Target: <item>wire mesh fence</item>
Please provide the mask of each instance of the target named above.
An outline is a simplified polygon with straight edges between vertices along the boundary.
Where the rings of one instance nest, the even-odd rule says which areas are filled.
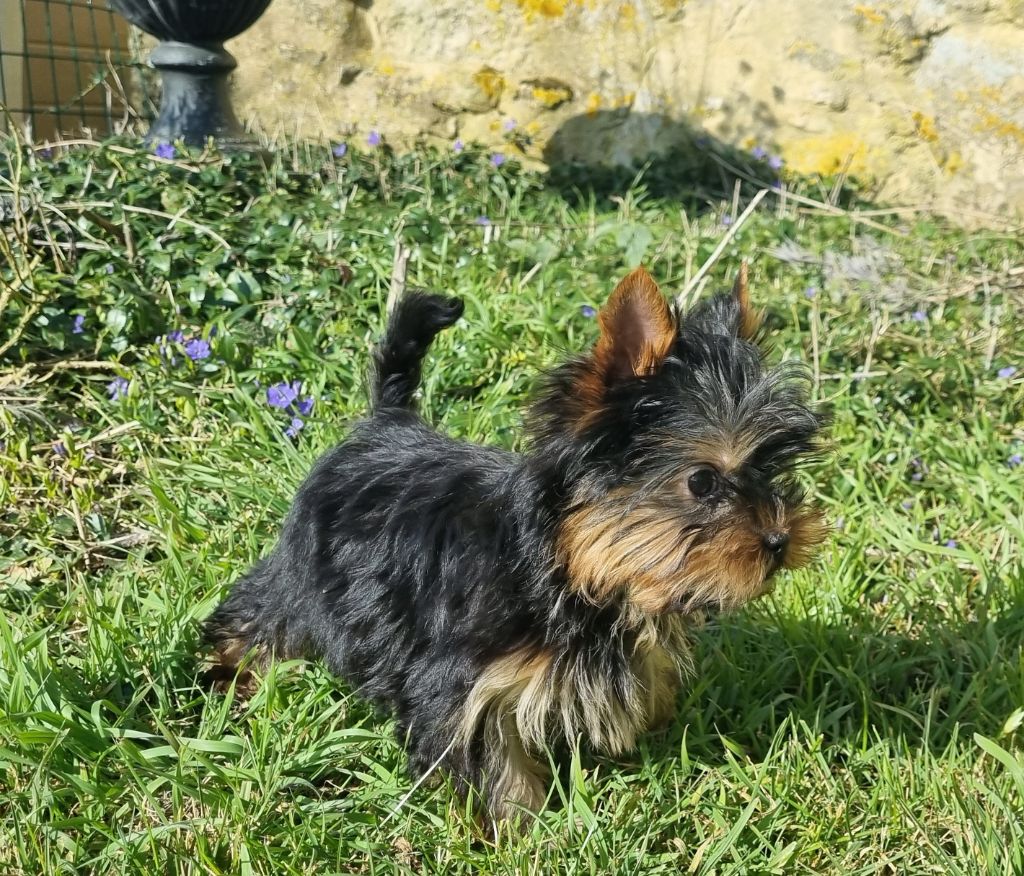
[[[112,11],[105,0],[0,0],[0,103],[6,110],[0,130],[13,123],[24,136],[35,141],[85,133],[98,136],[122,130],[140,115],[150,115],[151,104],[146,98],[136,37],[127,22]]]

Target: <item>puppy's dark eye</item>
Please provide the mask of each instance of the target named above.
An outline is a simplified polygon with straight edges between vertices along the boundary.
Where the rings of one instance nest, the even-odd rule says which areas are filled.
[[[718,490],[719,484],[719,477],[717,472],[713,468],[707,467],[703,467],[693,472],[688,479],[687,485],[690,492],[695,498],[706,498],[712,495]]]

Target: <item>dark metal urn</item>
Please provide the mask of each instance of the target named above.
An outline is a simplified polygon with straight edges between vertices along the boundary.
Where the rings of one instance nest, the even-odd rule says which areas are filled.
[[[130,22],[161,41],[151,56],[151,64],[161,72],[162,92],[160,113],[147,135],[149,141],[172,141],[180,139],[191,145],[202,145],[212,136],[222,148],[257,148],[255,141],[245,133],[231,105],[227,76],[238,66],[235,58],[224,49],[223,43],[243,32],[257,20],[272,0],[110,0],[110,5]]]

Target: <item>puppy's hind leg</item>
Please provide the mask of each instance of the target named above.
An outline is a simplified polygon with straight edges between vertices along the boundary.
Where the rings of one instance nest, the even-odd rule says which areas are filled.
[[[268,560],[264,560],[236,583],[230,593],[218,606],[204,624],[202,642],[211,653],[207,676],[217,689],[226,690],[233,679],[239,692],[249,692],[253,683],[252,670],[264,670],[271,657],[279,619],[269,599],[270,572]],[[251,654],[250,660],[246,663],[245,658]],[[244,670],[238,672],[244,662]]]

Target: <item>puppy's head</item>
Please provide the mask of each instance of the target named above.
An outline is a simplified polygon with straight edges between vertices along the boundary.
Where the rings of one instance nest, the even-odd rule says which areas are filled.
[[[731,294],[716,295],[684,315],[671,310],[648,272],[638,268],[619,284],[599,314],[600,336],[591,352],[552,371],[533,410],[531,422],[538,455],[558,472],[567,498],[559,521],[558,552],[572,587],[597,603],[621,600],[643,615],[737,606],[763,593],[776,570],[802,566],[826,532],[819,514],[805,504],[792,476],[799,463],[813,452],[823,418],[808,406],[806,374],[794,365],[767,368],[759,343],[760,318],[750,307],[745,264]]]

